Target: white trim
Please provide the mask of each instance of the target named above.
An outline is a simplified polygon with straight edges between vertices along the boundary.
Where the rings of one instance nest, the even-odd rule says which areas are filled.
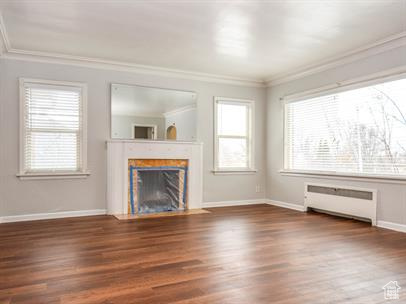
[[[154,129],[153,138],[152,140],[156,140],[157,139],[158,127],[157,125],[151,124],[144,124],[132,123],[132,139],[135,139],[135,132],[134,127],[149,127]]]
[[[217,170],[213,169],[215,170],[212,170],[212,173],[216,175],[238,175],[251,174],[255,174],[259,171],[257,169],[253,169],[241,170],[241,169]]]
[[[133,112],[116,111],[110,115],[112,116],[116,116],[133,117],[138,117],[155,118],[159,118],[163,119],[164,117],[162,114],[158,113],[139,113]]]
[[[307,176],[335,179],[367,181],[371,181],[389,183],[406,184],[406,176],[375,175],[371,174],[347,173],[322,171],[287,169],[289,166],[289,159],[288,155],[289,151],[289,145],[287,133],[288,127],[288,122],[287,117],[288,113],[287,108],[289,104],[294,102],[332,94],[367,87],[372,85],[406,78],[406,64],[395,68],[389,69],[365,76],[355,78],[335,83],[318,88],[284,96],[280,99],[283,103],[283,159],[284,169],[278,170],[282,175],[291,176]]]
[[[283,105],[283,156],[282,154],[283,160],[283,168],[287,168],[290,166],[289,161],[288,153],[292,152],[291,151],[289,143],[287,134],[288,126],[288,117],[287,104]]]
[[[69,65],[74,66],[101,69],[106,70],[130,72],[145,75],[153,75],[166,77],[202,81],[212,83],[221,83],[240,86],[251,87],[266,87],[262,79],[235,77],[224,75],[220,75],[184,70],[164,68],[163,67],[143,65],[133,63],[95,58],[76,56],[47,52],[32,51],[10,48],[3,56],[5,59],[20,60],[45,63]]]
[[[227,201],[209,202],[203,202],[202,207],[203,208],[208,208],[223,207],[236,206],[247,205],[266,204],[268,200],[264,199],[254,199],[250,200],[231,200]]]
[[[263,79],[236,77],[191,71],[166,68],[154,66],[134,64],[135,63],[107,60],[97,58],[85,57],[56,53],[25,50],[12,48],[3,19],[0,11],[0,33],[2,37],[0,45],[4,44],[4,53],[0,55],[3,58],[18,60],[24,60],[48,63],[60,64],[102,69],[117,71],[123,71],[186,79],[191,79],[215,83],[224,83],[234,85],[254,87],[268,87],[277,85],[305,77],[378,54],[406,45],[406,31],[393,35],[342,54],[304,66],[286,73],[284,73]]]
[[[152,143],[174,144],[188,144],[199,145],[203,145],[203,142],[191,141],[184,141],[178,140],[174,141],[164,140],[154,140],[136,139],[132,140],[128,139],[110,139],[105,141],[108,143],[115,143],[113,142],[122,143],[137,143],[141,142]]]
[[[6,47],[4,43],[4,41],[0,36],[0,57],[1,59],[4,53],[5,55],[6,51]],[[1,30],[1,25],[0,27],[0,32]],[[1,33],[0,35],[1,37]]]
[[[82,90],[86,88],[87,84],[86,83],[78,82],[65,81],[53,80],[46,79],[28,78],[23,77],[18,79],[21,81],[29,83],[35,83],[41,85],[41,84],[46,86],[50,85],[64,87],[76,87],[81,89]]]
[[[346,180],[367,182],[378,183],[406,184],[406,176],[401,177],[397,176],[387,175],[389,176],[380,175],[362,174],[340,173],[317,171],[307,171],[293,170],[289,170],[283,169],[285,170],[279,170],[279,173],[284,176],[300,177],[317,178],[339,180]]]
[[[331,69],[342,66],[346,64],[372,56],[406,45],[406,30],[398,34],[392,35],[384,39],[379,40],[375,42],[336,56],[330,57],[329,59],[316,62],[310,65],[304,66],[286,73],[280,74],[265,80],[266,86],[273,86],[292,81],[322,72]]]
[[[22,215],[6,216],[0,217],[0,223],[7,223],[14,222],[29,221],[49,219],[67,218],[72,217],[92,216],[99,215],[106,215],[106,209],[95,209],[93,210],[68,211],[48,213],[44,213],[28,214]]]
[[[231,206],[250,205],[263,204],[267,204],[271,205],[285,208],[299,211],[304,212],[305,210],[303,205],[294,204],[263,198],[263,199],[241,200],[220,201],[218,202],[203,202],[203,208],[224,207]]]
[[[163,115],[165,118],[169,117],[186,112],[196,109],[196,104],[192,104],[190,105],[189,105],[182,107],[166,112],[163,113]]]
[[[59,64],[118,71],[124,71],[142,74],[148,74],[173,78],[190,79],[214,83],[223,83],[233,85],[253,87],[265,87],[263,79],[236,77],[226,75],[222,75],[185,70],[167,68],[155,66],[144,65],[128,62],[110,60],[106,60],[99,58],[86,57],[50,52],[46,52],[18,49],[12,47],[9,41],[6,28],[0,12],[0,33],[5,45],[5,50],[4,54],[0,54],[2,58],[18,60],[24,60],[37,62]]]
[[[214,130],[213,128],[214,135],[214,146],[213,144],[214,151],[213,164],[213,168],[212,172],[226,172],[228,173],[235,172],[239,173],[244,172],[255,171],[255,122],[254,124],[255,116],[255,101],[247,99],[231,98],[226,97],[214,96],[213,108],[214,116]],[[248,132],[248,136],[235,136],[235,138],[247,138],[248,160],[249,163],[247,168],[222,168],[218,167],[218,141],[219,137],[224,137],[231,138],[234,136],[223,136],[217,134],[217,113],[218,115],[217,105],[220,103],[225,104],[240,105],[244,105],[248,107],[247,115],[247,119],[248,127],[247,125]]]
[[[283,208],[294,210],[301,212],[306,212],[304,205],[299,204],[295,204],[269,199],[254,199],[252,200],[240,200],[230,201],[208,202],[203,202],[203,208],[227,207],[232,206],[250,205],[263,204],[267,204]],[[378,220],[377,223],[377,227],[384,228],[406,233],[406,225]]]
[[[280,207],[294,210],[304,212],[306,211],[304,205],[295,204],[289,203],[284,202],[275,200],[267,199],[266,202],[267,204]]]
[[[306,211],[304,205],[300,205],[288,203],[285,202],[268,199],[266,199],[266,203],[272,205],[284,208],[291,209],[299,211],[304,212]],[[377,227],[382,228],[384,228],[400,232],[402,232],[406,233],[406,224],[402,224],[378,220],[377,223]]]
[[[105,215],[107,210],[103,209],[95,209],[93,210],[68,211],[49,213],[41,213],[20,215],[10,216],[6,216],[0,217],[0,223],[5,223],[51,219],[88,216]],[[248,205],[263,204],[268,204],[284,208],[291,209],[304,212],[304,206],[267,199],[260,199],[258,200],[251,200],[229,201],[211,202],[207,202],[203,203],[203,208],[208,208],[232,206]],[[402,224],[378,220],[377,223],[377,227],[383,228],[406,233],[406,225]]]
[[[406,233],[406,224],[402,224],[390,222],[378,220],[377,223],[377,227],[388,229],[400,232]]]
[[[1,34],[0,43],[0,56],[1,56],[9,51],[11,47],[10,46],[9,38],[8,37],[1,12],[0,13],[0,36]]]
[[[21,180],[37,180],[56,179],[74,179],[87,178],[90,174],[90,172],[62,172],[60,173],[35,173],[19,174],[15,175]]]
[[[34,178],[34,175],[37,179],[60,178],[64,178],[68,175],[71,177],[80,175],[83,177],[89,176],[87,164],[87,88],[87,83],[50,80],[26,78],[19,78],[19,157],[19,173],[16,175],[23,179]],[[33,84],[69,87],[74,87],[80,89],[82,113],[80,144],[81,170],[80,172],[57,172],[52,171],[46,172],[25,172],[25,145],[24,141],[26,136],[25,115],[25,84]]]
[[[324,96],[340,92],[369,86],[389,81],[400,79],[406,77],[406,65],[402,65],[395,68],[385,70],[375,73],[364,76],[359,77],[341,81],[327,85],[321,87],[292,94],[286,95],[280,98],[284,103],[289,103],[301,100],[309,99],[317,97]]]

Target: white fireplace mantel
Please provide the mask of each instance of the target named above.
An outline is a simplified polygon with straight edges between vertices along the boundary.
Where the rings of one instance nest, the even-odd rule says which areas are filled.
[[[112,214],[116,215],[128,213],[128,159],[186,159],[189,161],[188,176],[188,203],[189,209],[200,209],[202,206],[202,143],[194,142],[170,141],[132,140],[109,140],[107,143],[107,154],[108,158],[107,171],[107,206],[108,214]]]

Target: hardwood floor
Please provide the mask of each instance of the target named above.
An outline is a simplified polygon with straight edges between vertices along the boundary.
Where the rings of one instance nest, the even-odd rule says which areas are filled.
[[[119,221],[111,216],[100,216],[4,224],[0,225],[0,303],[175,303],[179,304],[194,303],[242,303],[246,304],[267,303],[385,303],[382,287],[389,281],[396,280],[402,288],[399,300],[392,303],[406,303],[406,234],[372,227],[366,223],[314,213],[307,214],[267,205],[244,206],[208,209],[212,212],[205,214],[126,221]]]

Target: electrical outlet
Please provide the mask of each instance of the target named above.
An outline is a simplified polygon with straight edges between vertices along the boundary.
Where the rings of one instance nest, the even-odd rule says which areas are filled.
[[[261,188],[260,185],[256,185],[256,193],[257,193],[261,192]]]

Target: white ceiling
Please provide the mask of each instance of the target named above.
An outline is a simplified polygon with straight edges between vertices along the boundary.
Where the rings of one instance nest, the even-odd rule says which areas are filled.
[[[135,86],[119,84],[112,84],[111,91],[111,111],[113,115],[141,116],[150,117],[164,117],[164,113],[165,113],[189,107],[195,106],[197,94],[193,92],[172,90],[139,86]]]
[[[69,55],[116,61],[174,69],[260,80],[271,78],[310,64],[327,59],[399,33],[406,31],[406,0],[302,1],[187,1],[71,0],[13,0],[0,0],[0,8],[11,48],[26,51],[48,52],[57,55]]]

